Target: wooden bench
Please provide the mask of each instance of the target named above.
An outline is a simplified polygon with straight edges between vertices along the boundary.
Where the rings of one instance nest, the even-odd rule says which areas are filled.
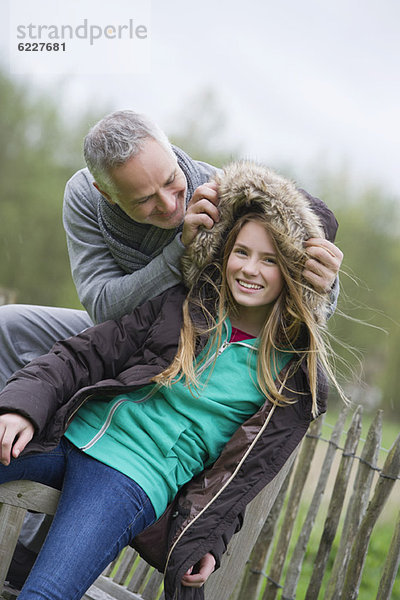
[[[228,600],[240,579],[242,573],[258,535],[273,505],[280,488],[288,473],[295,457],[295,451],[280,472],[253,501],[247,509],[244,527],[232,540],[223,558],[221,568],[211,576],[206,585],[206,600]],[[41,484],[29,481],[17,481],[0,485],[0,595],[2,592],[5,579],[27,509],[51,515],[56,511],[59,495],[57,490]],[[86,593],[82,600],[158,600],[162,585],[162,575],[153,569],[137,555],[129,546],[106,570]],[[7,594],[1,598],[13,598]]]

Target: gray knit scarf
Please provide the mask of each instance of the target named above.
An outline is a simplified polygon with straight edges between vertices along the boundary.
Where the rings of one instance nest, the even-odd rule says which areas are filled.
[[[131,273],[147,265],[170,243],[182,228],[182,226],[169,230],[135,222],[116,204],[110,204],[102,195],[98,204],[98,220],[101,232],[111,253],[118,264],[125,272]],[[197,164],[182,150],[173,146],[174,152],[187,181],[186,205],[192,196],[195,189],[209,179],[199,170]]]

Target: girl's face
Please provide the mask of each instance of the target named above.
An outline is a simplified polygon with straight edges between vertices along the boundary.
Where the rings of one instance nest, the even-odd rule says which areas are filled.
[[[283,289],[283,279],[280,269],[277,264],[275,249],[271,237],[260,222],[250,221],[243,226],[238,235],[228,259],[226,270],[226,279],[234,299],[239,306],[260,311],[264,306],[265,311],[261,310],[265,315],[269,314],[270,306],[277,298]]]

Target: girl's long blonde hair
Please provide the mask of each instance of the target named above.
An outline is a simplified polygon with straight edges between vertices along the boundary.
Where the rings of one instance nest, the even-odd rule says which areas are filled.
[[[283,385],[300,367],[301,362],[306,361],[312,400],[312,416],[318,416],[317,394],[319,363],[343,396],[329,362],[330,347],[324,326],[318,323],[309,304],[305,299],[305,291],[310,289],[302,274],[307,256],[305,250],[293,241],[288,234],[284,234],[261,212],[255,211],[240,217],[228,234],[219,258],[204,268],[189,292],[183,306],[183,322],[177,354],[171,365],[153,380],[160,384],[168,386],[183,377],[191,389],[198,389],[199,384],[195,359],[199,349],[212,333],[215,344],[210,344],[210,349],[220,346],[224,323],[229,315],[234,315],[237,307],[226,280],[226,265],[238,234],[245,224],[251,221],[261,222],[272,239],[276,250],[276,259],[284,281],[283,288],[263,326],[259,335],[257,366],[257,382],[261,391],[272,403],[281,406],[292,402],[290,387]],[[271,364],[275,366],[276,350],[295,354],[295,359],[291,361],[285,375],[275,375],[275,367],[271,372]],[[324,294],[320,300],[327,302]],[[284,387],[285,395],[280,391]]]

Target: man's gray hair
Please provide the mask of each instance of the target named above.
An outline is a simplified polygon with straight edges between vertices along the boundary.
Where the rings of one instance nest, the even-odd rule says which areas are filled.
[[[109,174],[110,169],[123,164],[129,159],[135,157],[142,149],[146,139],[150,138],[156,141],[171,154],[174,154],[171,145],[167,137],[157,124],[144,115],[128,110],[114,112],[101,119],[89,132],[84,139],[84,157],[90,171],[99,187],[111,196],[115,195],[115,189]]]

